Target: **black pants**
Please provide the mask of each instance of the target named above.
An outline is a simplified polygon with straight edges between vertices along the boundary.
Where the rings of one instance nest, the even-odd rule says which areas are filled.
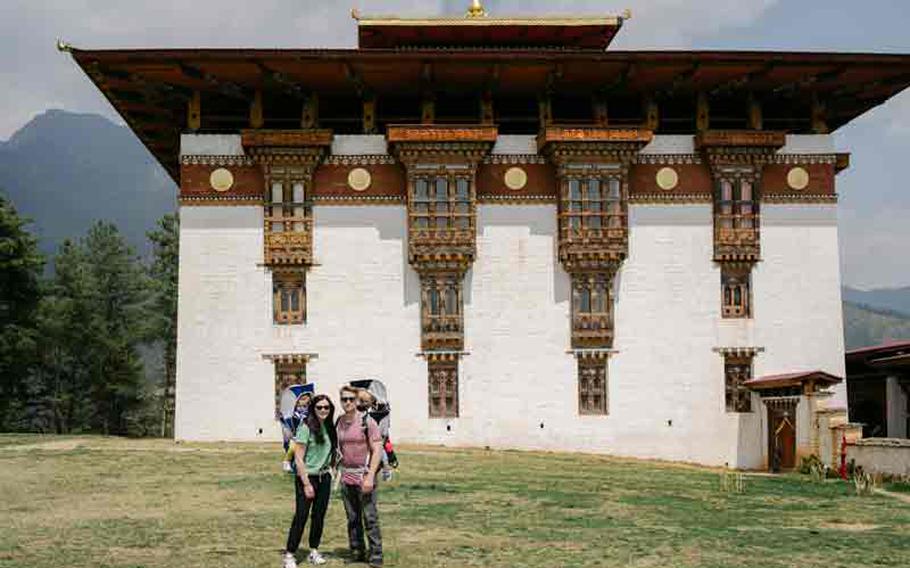
[[[383,564],[382,542],[377,509],[377,497],[378,487],[374,487],[373,491],[368,494],[364,494],[359,486],[342,484],[342,495],[346,513],[350,549],[356,553],[364,553],[364,524],[366,529],[366,535],[369,546],[368,560],[371,565],[378,566]]]
[[[331,476],[327,473],[320,475],[310,475],[309,480],[315,491],[314,500],[306,499],[303,483],[299,476],[295,475],[296,511],[288,534],[286,550],[291,553],[295,553],[299,546],[306,523],[312,506],[312,521],[309,534],[309,548],[314,549],[319,547],[323,532],[325,515],[328,507],[331,488]]]

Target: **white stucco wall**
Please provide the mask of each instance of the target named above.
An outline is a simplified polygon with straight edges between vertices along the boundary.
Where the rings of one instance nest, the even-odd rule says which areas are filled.
[[[274,370],[263,354],[308,353],[318,356],[308,364],[308,378],[334,397],[342,383],[364,376],[379,377],[388,385],[394,406],[393,435],[397,442],[576,450],[754,468],[762,467],[767,458],[766,414],[756,395],[751,414],[725,412],[722,347],[763,347],[755,359],[755,375],[817,369],[844,376],[836,223],[833,205],[762,206],[762,259],[753,272],[753,320],[720,319],[720,270],[712,261],[711,205],[634,205],[630,207],[630,251],[616,281],[615,351],[608,366],[609,416],[578,416],[576,362],[569,350],[570,279],[557,262],[555,205],[479,205],[478,210],[477,260],[465,278],[465,354],[460,365],[460,418],[428,420],[426,363],[419,355],[419,280],[407,262],[405,209],[400,206],[317,206],[314,211],[314,265],[307,275],[308,324],[301,326],[274,326],[271,321],[271,277],[262,265],[262,210],[255,207],[182,207],[176,437],[183,439],[278,439],[273,419]],[[798,445],[808,444],[807,416],[797,424]],[[338,149],[351,148],[375,140],[342,140]],[[844,405],[844,388],[839,387],[832,406]],[[524,147],[510,139],[502,151]]]

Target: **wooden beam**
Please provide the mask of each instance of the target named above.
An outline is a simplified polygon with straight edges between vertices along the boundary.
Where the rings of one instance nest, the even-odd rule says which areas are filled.
[[[605,127],[609,125],[608,110],[608,103],[606,97],[595,96],[592,100],[594,121],[599,126]]]
[[[649,97],[644,100],[644,117],[645,115],[644,127],[649,130],[653,131],[657,131],[659,126],[659,107],[657,101],[650,97]]]
[[[827,124],[827,111],[825,103],[818,98],[817,94],[813,94],[811,108],[811,129],[813,133],[820,134],[826,134],[830,132]]]
[[[494,117],[493,96],[491,91],[487,90],[482,95],[480,99],[480,120],[481,124],[490,125],[494,124],[495,119]]]
[[[318,127],[318,121],[319,99],[317,93],[311,93],[303,99],[301,114],[301,129],[313,129]]]
[[[696,130],[700,132],[708,130],[710,127],[710,109],[708,99],[708,97],[705,92],[701,91],[697,94],[696,103]]]
[[[750,93],[747,102],[748,128],[755,130],[762,130],[763,126],[763,120],[761,102],[755,97],[753,93]]]
[[[375,98],[372,97],[363,99],[363,114],[362,118],[363,126],[363,134],[374,134],[376,131],[376,113],[375,115],[376,103]]]
[[[538,110],[539,122],[542,129],[552,123],[552,106],[550,97],[547,95],[539,97],[538,102]]]
[[[197,89],[193,94],[193,95],[187,106],[187,126],[190,131],[198,131],[201,127],[201,94]]]
[[[250,128],[259,129],[263,127],[264,125],[263,98],[261,89],[257,89],[254,94],[250,106],[250,115],[249,120]]]
[[[433,124],[435,121],[435,101],[431,94],[425,94],[421,104],[421,124]]]

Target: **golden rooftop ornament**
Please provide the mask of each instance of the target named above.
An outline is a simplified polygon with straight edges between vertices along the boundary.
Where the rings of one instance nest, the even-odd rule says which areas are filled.
[[[481,4],[480,0],[472,0],[472,3],[465,14],[467,18],[481,18],[486,16],[487,14],[485,10]]]

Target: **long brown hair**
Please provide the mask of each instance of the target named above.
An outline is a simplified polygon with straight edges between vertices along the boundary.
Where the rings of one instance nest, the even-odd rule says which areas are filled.
[[[313,397],[308,406],[308,415],[306,419],[306,424],[314,440],[318,444],[323,444],[325,441],[319,418],[317,417],[315,407],[318,402],[325,400],[329,406],[329,413],[323,422],[326,431],[330,439],[333,453],[337,447],[337,436],[334,418],[335,408],[333,403],[327,395],[320,394]]]

